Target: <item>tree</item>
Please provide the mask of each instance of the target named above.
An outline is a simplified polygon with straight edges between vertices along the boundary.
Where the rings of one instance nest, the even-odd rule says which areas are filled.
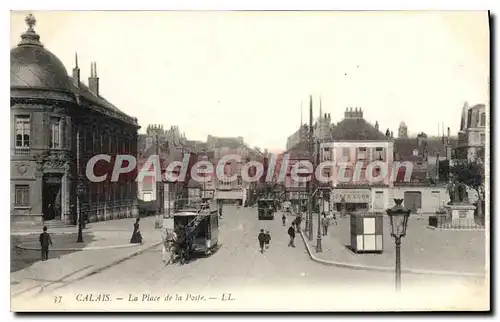
[[[450,177],[452,181],[464,184],[470,188],[476,191],[478,196],[478,216],[482,218],[483,214],[482,204],[484,200],[485,171],[485,167],[481,157],[479,156],[470,160],[457,160],[452,163],[454,164],[450,166]]]

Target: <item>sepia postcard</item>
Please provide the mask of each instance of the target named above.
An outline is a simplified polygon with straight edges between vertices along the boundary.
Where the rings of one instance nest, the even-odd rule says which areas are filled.
[[[490,129],[490,15],[485,11],[29,11],[12,11],[10,38],[10,268],[11,312],[197,312],[235,312],[490,311],[490,223],[489,219]]]

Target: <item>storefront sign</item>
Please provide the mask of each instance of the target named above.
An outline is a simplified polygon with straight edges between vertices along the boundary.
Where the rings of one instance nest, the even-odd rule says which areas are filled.
[[[343,203],[341,202],[350,203],[370,203],[370,190],[358,189],[340,189],[333,191],[333,202],[338,203]]]

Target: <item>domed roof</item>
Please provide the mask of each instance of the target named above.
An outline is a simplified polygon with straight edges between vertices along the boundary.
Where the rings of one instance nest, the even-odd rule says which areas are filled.
[[[406,125],[404,121],[401,121],[399,126],[402,127],[406,127]]]
[[[16,48],[12,49],[10,53],[11,63],[11,87],[20,88],[39,88],[60,90],[71,91],[71,84],[66,69],[60,60],[53,54],[49,51],[45,49],[39,40],[40,36],[34,31],[33,27],[36,22],[35,18],[30,14],[25,20],[28,26],[28,30],[21,36],[22,40]]]

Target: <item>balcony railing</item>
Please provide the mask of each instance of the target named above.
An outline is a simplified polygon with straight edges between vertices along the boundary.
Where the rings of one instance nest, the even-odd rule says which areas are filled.
[[[14,154],[17,155],[24,156],[28,156],[30,153],[30,147],[16,147],[14,150]]]

